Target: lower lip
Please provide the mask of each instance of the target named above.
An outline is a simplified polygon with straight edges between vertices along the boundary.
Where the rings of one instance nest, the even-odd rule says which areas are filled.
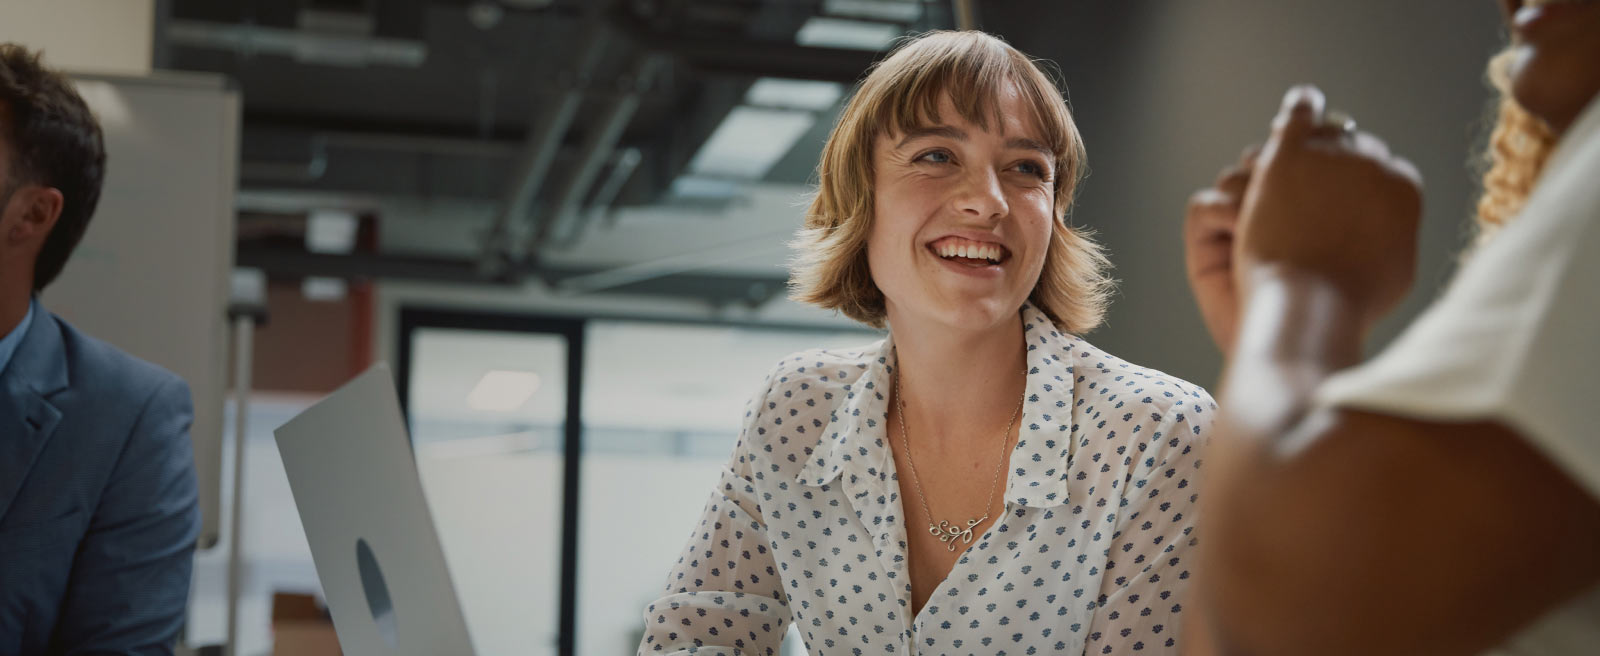
[[[943,267],[954,272],[973,277],[985,279],[997,278],[1003,275],[1003,266],[999,264],[980,266],[972,266],[943,258],[934,254],[933,256]]]
[[[1519,37],[1526,39],[1544,29],[1546,26],[1564,21],[1568,15],[1590,9],[1597,3],[1587,2],[1561,2],[1538,6],[1525,6],[1517,10],[1513,18],[1513,30]]]

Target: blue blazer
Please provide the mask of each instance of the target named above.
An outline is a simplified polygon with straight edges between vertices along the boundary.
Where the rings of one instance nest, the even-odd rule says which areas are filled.
[[[0,378],[0,656],[76,654],[170,654],[184,618],[200,517],[192,446],[188,435],[193,413],[187,385],[177,376],[78,332],[39,307],[22,342]]]

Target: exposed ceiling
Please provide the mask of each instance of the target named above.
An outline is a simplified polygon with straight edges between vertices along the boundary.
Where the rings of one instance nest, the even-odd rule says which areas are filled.
[[[847,89],[898,35],[953,25],[950,0],[169,0],[158,33],[158,62],[162,67],[224,74],[235,80],[243,96],[239,262],[281,276],[383,277],[494,283],[582,278],[581,293],[620,291],[760,304],[781,291],[784,235],[799,223],[798,198]],[[331,210],[362,227],[346,245],[309,253],[303,244],[311,216]]]

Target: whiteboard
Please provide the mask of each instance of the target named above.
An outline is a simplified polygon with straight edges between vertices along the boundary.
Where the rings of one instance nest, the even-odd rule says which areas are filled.
[[[203,524],[198,545],[212,547],[218,538],[223,412],[227,383],[229,280],[233,264],[234,207],[240,115],[239,95],[222,76],[163,72],[147,77],[73,76],[82,95],[101,122],[107,154],[107,168],[102,195],[86,234],[59,278],[42,293],[43,305],[84,332],[174,372],[189,382],[196,414],[191,432],[195,450]]]

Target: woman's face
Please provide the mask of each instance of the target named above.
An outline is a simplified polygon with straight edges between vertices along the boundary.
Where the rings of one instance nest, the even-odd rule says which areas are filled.
[[[1600,90],[1600,3],[1595,0],[1499,0],[1512,25],[1514,55],[1511,65],[1512,94],[1520,105],[1549,124],[1557,134],[1564,132]]]
[[[890,322],[931,322],[958,329],[981,330],[1013,317],[1039,278],[1053,225],[1055,159],[1016,86],[1007,83],[998,102],[999,115],[988,131],[963,119],[948,98],[941,101],[938,122],[909,133],[880,135],[873,147],[874,223],[868,241],[868,260],[874,282],[884,294]]]

